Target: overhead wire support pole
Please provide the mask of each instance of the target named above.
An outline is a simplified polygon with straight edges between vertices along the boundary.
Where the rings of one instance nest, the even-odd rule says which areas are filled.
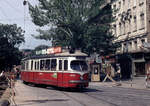
[[[25,31],[26,29],[25,30],[26,26],[25,28],[26,24],[26,6],[28,2],[26,1],[28,0],[24,0],[23,2],[24,8],[24,33],[26,33]]]

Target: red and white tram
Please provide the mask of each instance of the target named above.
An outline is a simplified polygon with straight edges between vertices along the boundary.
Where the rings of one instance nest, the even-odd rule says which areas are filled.
[[[88,87],[89,81],[89,77],[88,66],[86,62],[86,59],[87,55],[78,51],[74,53],[64,52],[55,54],[45,55],[34,56],[32,57],[23,59],[22,63],[21,80],[24,80],[22,81],[32,83],[39,84],[51,85],[55,86],[67,88],[73,88]]]

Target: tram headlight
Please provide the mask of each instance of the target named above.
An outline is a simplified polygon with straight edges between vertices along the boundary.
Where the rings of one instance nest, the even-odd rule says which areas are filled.
[[[83,76],[81,74],[80,79],[81,80],[83,80]]]

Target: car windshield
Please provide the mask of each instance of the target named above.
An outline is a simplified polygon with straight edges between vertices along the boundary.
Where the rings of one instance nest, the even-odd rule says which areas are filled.
[[[78,71],[87,71],[88,69],[88,67],[85,61],[77,60],[73,60],[75,61],[71,61],[71,69]]]

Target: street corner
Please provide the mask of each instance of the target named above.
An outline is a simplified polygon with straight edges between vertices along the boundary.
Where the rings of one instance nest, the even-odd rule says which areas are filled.
[[[116,83],[112,82],[90,82],[90,85],[97,86],[104,86],[111,87],[115,86]]]
[[[115,85],[113,86],[122,86],[122,83],[118,82],[113,84]]]

